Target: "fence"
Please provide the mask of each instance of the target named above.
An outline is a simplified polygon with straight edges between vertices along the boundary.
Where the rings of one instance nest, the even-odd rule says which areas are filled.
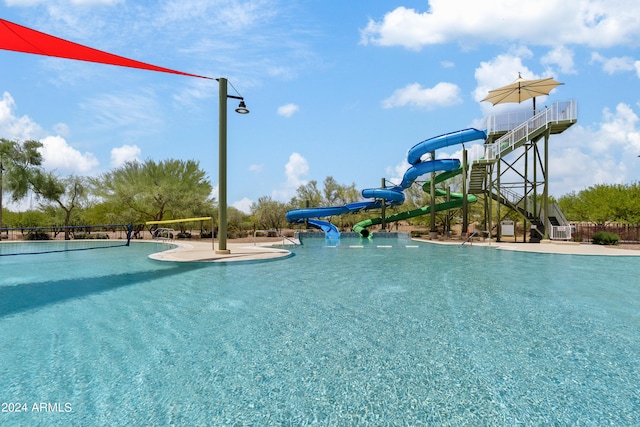
[[[619,236],[621,243],[640,243],[640,225],[618,224],[597,225],[589,224],[576,224],[571,227],[576,227],[572,234],[575,241],[580,241],[584,242],[591,241],[594,234],[601,231],[613,233]]]

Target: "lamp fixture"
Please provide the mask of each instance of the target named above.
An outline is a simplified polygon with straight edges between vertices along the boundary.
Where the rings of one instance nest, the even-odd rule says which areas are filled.
[[[235,109],[236,112],[240,114],[247,114],[250,112],[246,107],[244,100],[241,100],[239,104],[238,108]]]

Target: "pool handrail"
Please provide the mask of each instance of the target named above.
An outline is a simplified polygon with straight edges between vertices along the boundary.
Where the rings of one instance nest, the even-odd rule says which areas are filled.
[[[267,232],[265,233],[273,232],[277,234],[279,236],[283,238],[283,246],[285,245],[284,241],[285,239],[289,241],[292,244],[296,246],[301,244],[283,235],[279,230],[275,229],[265,229],[263,230],[254,230],[254,237],[253,235],[254,241],[254,246],[256,245],[256,241],[255,241],[257,233],[262,232]]]
[[[476,230],[467,237],[460,246],[460,247],[464,246],[465,243],[470,242],[470,245],[472,245],[472,238],[479,233],[488,233],[487,231],[483,230]]]

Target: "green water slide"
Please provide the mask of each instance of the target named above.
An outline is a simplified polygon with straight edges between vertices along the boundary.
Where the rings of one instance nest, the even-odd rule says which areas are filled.
[[[430,214],[430,206],[425,206],[420,208],[387,216],[385,220],[386,223],[404,220],[424,215]],[[463,203],[463,193],[450,193],[451,200],[435,204],[435,212],[446,210],[460,208]],[[354,225],[352,229],[364,237],[368,237],[369,233],[367,229],[368,227],[382,223],[382,217],[377,218],[373,218],[362,221]],[[439,183],[458,175],[462,172],[462,167],[452,171],[440,173],[436,177],[435,182]],[[467,195],[467,199],[468,203],[476,203],[477,197],[473,195]],[[430,180],[423,184],[423,190],[430,193]],[[447,196],[446,191],[440,189],[436,189],[436,196]]]

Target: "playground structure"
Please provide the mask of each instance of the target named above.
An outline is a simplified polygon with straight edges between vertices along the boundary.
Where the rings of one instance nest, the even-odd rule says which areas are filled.
[[[352,229],[363,237],[370,237],[368,227],[430,214],[433,233],[435,221],[435,212],[462,207],[463,223],[462,232],[467,233],[468,217],[467,203],[474,203],[482,199],[484,203],[484,226],[489,238],[501,239],[502,231],[503,206],[520,214],[525,224],[531,224],[529,242],[538,242],[542,239],[570,239],[572,230],[557,205],[548,203],[549,187],[548,165],[549,161],[549,140],[551,135],[561,133],[577,122],[577,104],[574,100],[555,103],[539,112],[501,114],[488,117],[485,130],[466,129],[442,135],[422,141],[410,149],[406,159],[410,164],[400,184],[386,188],[384,179],[381,188],[366,189],[362,191],[363,198],[372,200],[331,207],[316,207],[291,210],[286,215],[287,221],[293,223],[305,222],[323,230],[328,239],[340,239],[340,231],[329,221],[321,219],[337,215],[380,209],[382,215],[356,223]],[[430,178],[423,186],[423,190],[431,194],[430,204],[421,208],[386,216],[386,207],[403,205],[405,198],[403,191],[415,183],[417,178],[430,173]],[[436,203],[436,196],[443,196],[447,194],[434,186],[459,174],[463,176],[462,193],[449,193],[447,201]],[[465,143],[484,140],[484,156],[468,164]],[[463,159],[436,159],[435,151],[450,146],[463,145]],[[493,201],[496,201],[498,224],[493,224]]]

